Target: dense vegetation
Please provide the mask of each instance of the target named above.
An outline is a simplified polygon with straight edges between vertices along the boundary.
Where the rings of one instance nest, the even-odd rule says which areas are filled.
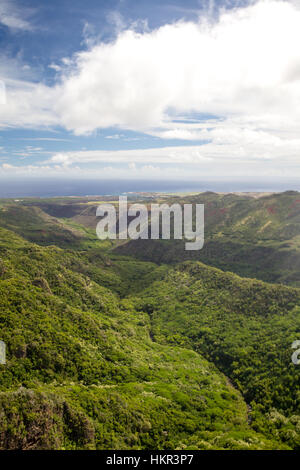
[[[300,406],[300,370],[291,361],[291,346],[295,338],[300,337],[300,290],[276,285],[269,285],[256,280],[242,279],[235,275],[210,268],[200,263],[187,262],[174,268],[161,267],[157,274],[158,280],[152,283],[136,300],[137,307],[150,313],[153,340],[163,344],[174,344],[192,348],[211,360],[231,379],[253,409],[252,416],[252,427],[267,432],[271,425],[275,411],[276,416],[282,420],[280,427],[284,428],[283,423],[287,424],[287,428],[281,431],[281,436],[293,446],[300,447],[300,418],[299,414]],[[263,412],[267,418],[263,423],[258,411]]]
[[[300,337],[300,289],[248,279],[207,266],[194,260],[157,265],[159,248],[151,253],[152,247],[143,255],[148,261],[120,255],[110,243],[97,241],[93,233],[94,217],[91,201],[75,201],[74,206],[68,201],[23,201],[19,203],[1,200],[0,205],[0,337],[7,344],[7,364],[0,366],[0,449],[7,449],[247,449],[300,449],[300,369],[291,362],[291,343]],[[284,205],[289,205],[295,193],[259,199],[240,197],[240,204],[257,209],[257,205],[270,204],[263,199],[275,197],[284,215]],[[282,220],[273,233],[272,249],[279,251],[285,233]],[[136,243],[136,255],[141,258],[140,241],[122,247],[122,253],[131,253]],[[282,281],[290,282],[286,266],[276,266]],[[173,249],[171,242],[158,242],[168,258]],[[227,197],[208,194],[203,196],[216,204]],[[297,251],[297,235],[292,235],[288,250]],[[227,196],[228,204],[239,208],[238,196]],[[249,227],[245,232],[248,244],[261,243],[252,239]],[[290,271],[297,286],[296,268]],[[222,234],[222,243],[231,238]]]

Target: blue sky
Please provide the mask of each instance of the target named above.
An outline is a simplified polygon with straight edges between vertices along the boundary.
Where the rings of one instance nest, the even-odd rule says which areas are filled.
[[[300,90],[300,6],[298,1],[265,0],[251,1],[226,0],[220,1],[173,0],[167,1],[147,0],[74,0],[0,0],[0,178],[59,177],[153,179],[232,179],[256,177],[296,179],[300,176],[299,158]]]

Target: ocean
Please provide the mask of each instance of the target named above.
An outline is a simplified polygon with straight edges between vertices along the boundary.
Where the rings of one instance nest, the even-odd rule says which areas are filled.
[[[88,180],[84,179],[80,180],[62,179],[28,179],[24,180],[0,180],[0,198],[38,197],[42,198],[60,196],[85,196],[108,195],[118,195],[131,192],[153,192],[176,193],[212,191],[219,192],[267,192],[291,190],[300,190],[300,185],[299,181],[219,181],[183,181],[117,180]]]

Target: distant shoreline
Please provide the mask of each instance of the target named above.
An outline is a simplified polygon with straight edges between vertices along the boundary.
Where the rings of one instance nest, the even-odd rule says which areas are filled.
[[[190,196],[203,195],[208,193],[227,196],[228,195],[245,196],[256,199],[290,191],[274,191],[270,192],[262,191],[233,191],[227,192],[213,191],[169,192],[157,192],[131,192],[112,195],[103,194],[93,195],[86,195],[82,196],[78,195],[48,196],[28,196],[16,198],[17,197],[0,197],[0,200],[10,200],[14,203],[38,200],[56,200],[57,202],[66,200],[71,201],[78,200],[78,204],[82,201],[87,202],[113,201],[121,195],[126,195],[130,198],[136,197],[136,199],[143,199],[141,198],[151,199],[175,197],[186,197]],[[297,193],[299,191],[292,191]]]
[[[298,181],[293,182],[289,181],[231,181],[201,181],[197,182],[175,181],[162,181],[114,180],[69,180],[65,179],[49,180],[40,180],[36,179],[23,181],[15,180],[0,181],[0,199],[41,198],[71,198],[75,199],[85,197],[115,197],[124,194],[131,196],[136,196],[158,194],[180,195],[185,194],[197,194],[207,192],[213,192],[219,194],[229,194],[229,193],[249,195],[256,197],[261,194],[270,194],[292,190],[298,191],[300,188]]]

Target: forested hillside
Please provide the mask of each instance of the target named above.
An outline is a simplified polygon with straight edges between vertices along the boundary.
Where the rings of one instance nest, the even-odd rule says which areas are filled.
[[[300,449],[300,367],[291,362],[291,343],[300,337],[300,294],[299,283],[297,226],[299,219],[297,192],[255,199],[247,196],[205,194],[184,199],[203,201],[214,211],[226,206],[225,219],[216,214],[207,219],[207,243],[238,244],[245,246],[245,250],[270,247],[272,254],[268,262],[278,257],[278,264],[263,267],[257,278],[275,277],[289,285],[272,284],[226,272],[204,264],[195,259],[184,261],[176,242],[143,242],[133,241],[120,246],[97,240],[94,233],[95,205],[93,201],[11,201],[0,201],[0,337],[7,344],[7,363],[0,366],[0,449]],[[247,266],[232,257],[231,271],[241,274]],[[279,260],[285,250],[296,262],[290,267]],[[224,251],[218,262],[226,269],[228,252]],[[210,265],[218,264],[204,252]],[[239,235],[238,242],[232,241],[232,232]],[[272,214],[265,207],[278,207]],[[248,266],[254,278],[252,261]],[[288,216],[287,207],[291,206],[292,215]]]
[[[206,193],[193,196],[172,198],[172,202],[181,204],[188,203],[203,203],[205,208],[205,243],[203,249],[198,251],[186,251],[184,243],[179,240],[141,240],[131,241],[118,248],[119,253],[128,254],[137,258],[162,263],[172,264],[188,259],[201,261],[224,270],[232,271],[242,276],[257,278],[265,281],[300,286],[300,196],[298,192],[291,191],[257,198],[246,196],[239,196],[232,194],[220,195],[213,193]]]

